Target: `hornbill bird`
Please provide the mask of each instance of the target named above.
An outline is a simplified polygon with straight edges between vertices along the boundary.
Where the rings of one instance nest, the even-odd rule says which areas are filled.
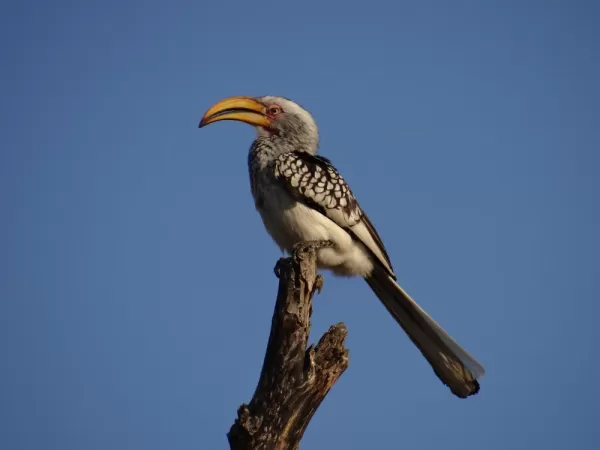
[[[329,160],[316,154],[319,146],[319,133],[315,121],[307,111],[291,100],[276,96],[252,97],[235,96],[222,100],[207,110],[198,127],[224,120],[240,121],[254,126],[259,134],[249,150],[248,161],[251,188],[256,207],[267,231],[281,250],[291,254],[298,243],[315,243],[318,268],[331,270],[336,275],[362,277],[430,364],[438,377],[458,397],[465,398],[478,392],[480,387],[477,379],[484,375],[484,368],[443,329],[400,287],[383,243],[375,228],[358,203],[349,186]]]

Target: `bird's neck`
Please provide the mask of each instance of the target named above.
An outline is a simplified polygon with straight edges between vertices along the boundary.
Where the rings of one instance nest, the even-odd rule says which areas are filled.
[[[277,158],[281,154],[293,152],[304,152],[312,154],[316,154],[318,149],[318,141],[309,139],[302,139],[294,137],[282,137],[278,135],[272,135],[270,136],[259,136],[253,143],[250,149],[249,158],[264,167]]]

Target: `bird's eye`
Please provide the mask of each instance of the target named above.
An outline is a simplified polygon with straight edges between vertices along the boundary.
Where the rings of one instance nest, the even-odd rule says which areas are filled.
[[[282,111],[281,107],[280,107],[277,105],[271,105],[267,110],[268,114],[274,116],[281,113]]]

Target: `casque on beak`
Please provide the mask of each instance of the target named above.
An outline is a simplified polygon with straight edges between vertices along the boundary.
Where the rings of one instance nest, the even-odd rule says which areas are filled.
[[[238,96],[230,97],[220,101],[207,110],[200,122],[199,127],[201,128],[212,123],[223,120],[235,120],[247,123],[251,125],[267,128],[271,127],[271,121],[266,115],[266,109],[264,105],[252,97]]]

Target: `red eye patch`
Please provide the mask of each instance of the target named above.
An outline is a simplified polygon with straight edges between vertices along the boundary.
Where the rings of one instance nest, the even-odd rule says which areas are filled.
[[[279,105],[274,104],[267,107],[267,116],[272,119],[277,115],[283,112],[282,109]]]

